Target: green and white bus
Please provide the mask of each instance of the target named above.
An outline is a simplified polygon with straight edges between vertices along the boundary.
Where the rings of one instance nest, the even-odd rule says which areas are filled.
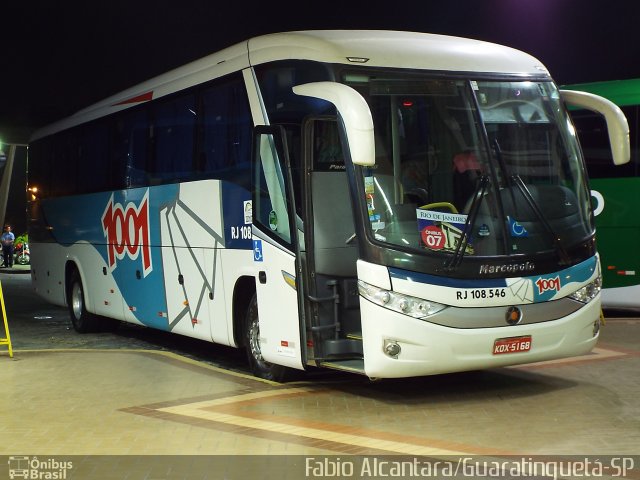
[[[527,363],[587,353],[597,343],[600,321],[600,268],[594,240],[595,228],[584,161],[564,103],[586,106],[607,116],[616,164],[628,161],[628,125],[617,107],[607,100],[577,92],[560,92],[540,60],[511,48],[472,40],[410,32],[368,31],[311,31],[274,34],[253,38],[128,89],[35,133],[29,148],[29,211],[33,285],[37,292],[52,303],[68,306],[73,325],[80,332],[96,329],[107,317],[245,349],[255,375],[281,381],[292,371],[316,367],[342,369],[372,377],[406,377]]]
[[[627,119],[630,127],[630,163],[613,167],[606,125],[601,116],[587,110],[570,110],[581,144],[590,180],[597,231],[596,238],[603,271],[603,288],[602,299],[604,308],[631,308],[640,306],[640,257],[637,253],[640,236],[640,217],[635,209],[640,203],[640,154],[638,147],[640,104],[640,79],[631,79],[578,84],[562,87],[593,93],[608,99],[620,107]]]

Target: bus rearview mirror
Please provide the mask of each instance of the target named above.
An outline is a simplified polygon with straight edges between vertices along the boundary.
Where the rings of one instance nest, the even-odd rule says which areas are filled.
[[[314,82],[293,87],[293,92],[298,95],[307,96],[323,99],[334,104],[344,124],[351,158],[354,164],[364,166],[373,166],[375,162],[375,147],[373,123],[370,110],[364,98],[355,90],[347,85],[331,82]]]
[[[600,96],[585,92],[570,90],[560,90],[561,96],[566,103],[577,108],[582,108],[599,113],[604,116],[606,123],[612,151],[613,161],[615,165],[620,165],[630,162],[629,128],[627,120],[624,114],[620,108],[612,102]]]

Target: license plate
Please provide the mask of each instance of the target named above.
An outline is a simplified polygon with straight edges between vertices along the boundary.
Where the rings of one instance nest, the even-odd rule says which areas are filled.
[[[511,337],[507,338],[496,339],[494,343],[493,350],[493,355],[516,353],[530,351],[532,344],[532,337],[530,336]]]

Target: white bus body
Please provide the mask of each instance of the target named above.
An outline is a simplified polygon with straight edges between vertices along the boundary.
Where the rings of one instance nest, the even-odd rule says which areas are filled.
[[[514,49],[478,41],[419,33],[375,31],[311,31],[266,35],[238,44],[110,97],[34,134],[29,149],[31,273],[35,290],[52,303],[68,306],[75,329],[88,332],[113,319],[149,326],[221,344],[246,348],[253,371],[262,377],[281,380],[292,371],[315,366],[347,370],[378,378],[416,376],[526,363],[586,353],[597,343],[600,318],[600,270],[593,237],[593,219],[581,154],[561,98],[546,69],[538,60]],[[609,128],[618,133],[624,123],[613,115]]]

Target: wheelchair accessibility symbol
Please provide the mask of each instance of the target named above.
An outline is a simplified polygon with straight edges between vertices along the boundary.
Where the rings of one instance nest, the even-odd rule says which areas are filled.
[[[510,229],[510,233],[512,237],[527,237],[529,236],[528,232],[524,226],[514,219],[508,216],[508,220]]]
[[[262,247],[262,241],[260,240],[253,240],[253,253],[254,261],[258,262],[262,262],[263,260]]]

